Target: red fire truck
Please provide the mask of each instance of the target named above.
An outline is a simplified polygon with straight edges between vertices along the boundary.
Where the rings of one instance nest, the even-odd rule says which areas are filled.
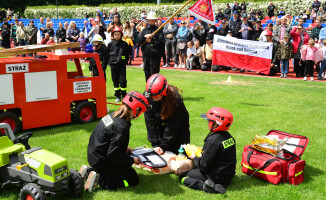
[[[94,53],[61,53],[65,50],[56,50],[56,53],[52,52],[47,52],[37,53],[45,56],[37,58],[31,57],[14,57],[0,58],[0,123],[8,123],[11,127],[15,134],[23,129],[28,129],[71,122],[72,121],[79,123],[87,123],[98,117],[102,117],[107,114],[106,91],[106,85],[98,54]],[[91,58],[95,59],[99,74],[99,76],[94,77],[84,76],[80,61],[81,58]],[[18,50],[13,50],[17,54],[35,52],[31,50]],[[11,55],[7,49],[0,51],[0,57]],[[59,49],[64,47],[57,46],[53,49],[52,45],[48,48],[43,45],[43,50],[55,49]],[[72,62],[75,66],[73,71],[67,65],[68,62]],[[66,48],[73,47],[72,45],[64,44]],[[36,51],[42,50],[40,46]]]

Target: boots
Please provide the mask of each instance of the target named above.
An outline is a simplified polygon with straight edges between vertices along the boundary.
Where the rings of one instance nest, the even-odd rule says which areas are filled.
[[[119,89],[117,90],[115,90],[115,94],[113,95],[117,97],[115,101],[116,102],[120,102],[121,100],[121,90]]]
[[[127,92],[126,94],[126,88],[122,88],[121,93],[121,99],[122,99],[126,96]]]

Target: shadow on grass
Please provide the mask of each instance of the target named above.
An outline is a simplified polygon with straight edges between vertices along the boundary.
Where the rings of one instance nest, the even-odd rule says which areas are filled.
[[[252,103],[248,103],[242,102],[241,104],[249,106],[258,107],[267,107],[272,105],[258,104]]]
[[[266,186],[271,184],[261,179],[254,177],[250,177],[246,175],[242,174],[241,176],[241,180],[238,176],[235,176],[232,180],[231,184],[228,186],[227,190],[230,191],[238,191],[247,190],[252,187],[257,187]]]
[[[325,171],[322,170],[313,166],[306,164],[304,171],[304,182],[302,183],[307,183],[315,181],[315,177],[319,177],[324,174],[325,174]]]
[[[203,97],[184,97],[183,100],[186,101],[200,101],[206,99]]]

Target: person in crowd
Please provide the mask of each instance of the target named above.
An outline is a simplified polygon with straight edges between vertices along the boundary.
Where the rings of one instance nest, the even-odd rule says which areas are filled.
[[[140,16],[141,18],[141,20],[146,20],[147,18],[147,14],[145,10],[143,10]]]
[[[309,38],[313,38],[314,36],[313,31],[312,33],[313,28],[314,27],[310,24],[306,30],[307,34],[308,34]]]
[[[243,20],[241,25],[241,29],[238,31],[241,32],[241,39],[250,40],[252,40],[252,38],[255,33],[255,29],[253,25],[249,20],[248,22],[248,17],[246,13],[243,13],[242,16],[242,20]]]
[[[302,31],[305,32],[306,32],[306,28],[303,27],[304,21],[304,19],[303,18],[299,18],[298,21],[297,27],[298,25],[302,27]]]
[[[103,19],[106,20],[107,20],[108,17],[104,10],[103,11]]]
[[[318,80],[323,80],[323,77],[322,76],[325,71],[326,65],[326,41],[325,39],[322,41],[323,45],[321,49],[323,53],[323,61],[321,63],[321,67],[318,74]]]
[[[231,11],[232,13],[230,6],[228,2],[226,5],[226,7],[224,11],[225,18],[228,22],[230,20],[231,16]]]
[[[14,44],[15,47],[16,45],[17,47],[18,43],[16,36],[16,32],[19,25],[19,20],[17,19],[14,21],[16,22],[11,25],[10,36],[10,44]]]
[[[285,12],[283,8],[284,7],[281,7],[278,13],[279,16],[285,16]]]
[[[307,45],[309,40],[309,37],[307,33],[305,31],[304,33],[301,25],[298,25],[292,29],[290,33],[293,40],[293,48],[294,66],[294,70],[296,74],[296,78],[297,77],[303,76],[305,63],[303,62],[302,61],[300,66],[301,55],[301,49],[302,45]]]
[[[149,24],[149,27],[144,28],[140,34],[138,43],[141,47],[141,48],[143,55],[143,66],[145,74],[146,81],[148,80],[150,76],[154,74],[159,73],[160,69],[160,64],[162,53],[163,52],[162,48],[164,48],[164,35],[162,29],[155,34],[156,35],[152,34],[159,28],[155,25],[155,23],[157,19],[157,15],[152,11],[150,12],[149,12],[147,16],[147,20]]]
[[[90,23],[91,19],[90,17],[89,19],[84,21],[84,26],[82,30],[82,31],[84,34],[85,38],[89,39],[90,40],[92,39],[88,36],[90,31],[91,31],[93,25]]]
[[[88,38],[90,38],[90,42],[92,42],[92,40],[94,36],[94,35],[99,34],[100,28],[100,23],[99,19],[95,19],[95,24],[88,33]]]
[[[241,39],[242,37],[242,35],[240,31],[241,30],[242,22],[239,18],[239,13],[238,11],[234,11],[233,14],[233,19],[230,20],[228,24],[229,29],[231,30],[234,37]]]
[[[96,16],[100,16],[101,21],[104,21],[103,14],[100,10],[101,9],[97,9],[96,12]]]
[[[217,15],[216,13],[215,20],[221,21],[219,20],[224,20],[225,18],[224,14],[223,14],[221,9],[219,9]]]
[[[269,6],[267,8],[267,12],[269,17],[272,18],[274,15],[275,17],[276,10],[276,6],[272,3],[274,2],[270,2]]]
[[[186,65],[187,51],[187,42],[188,30],[185,26],[185,22],[183,19],[180,23],[180,26],[176,35],[177,41],[177,45],[176,54],[179,55],[180,66],[177,68],[181,68],[184,69]],[[176,69],[176,66],[175,67]]]
[[[85,38],[84,33],[85,32],[81,32],[79,33],[79,37],[77,41],[78,43],[79,41],[80,45],[81,51],[85,51],[86,46],[89,42],[87,38]]]
[[[133,29],[132,29],[129,21],[125,21],[125,23],[123,31],[123,41],[125,41],[128,45],[126,52],[128,56],[129,54],[129,64],[127,59],[127,62],[130,66],[131,65],[132,55],[132,49],[134,45],[133,40],[133,36],[134,32]]]
[[[20,23],[19,21],[19,26],[17,28],[17,32],[16,32],[18,43],[19,41],[20,46],[24,46],[28,44],[27,41],[28,43],[28,35],[27,28],[22,21]],[[27,55],[23,54],[22,56],[24,57]]]
[[[257,13],[255,12],[253,8],[252,7],[249,13],[249,14],[253,20],[254,17],[256,20],[256,17],[255,17]]]
[[[241,6],[240,4],[241,10],[241,12],[246,12],[247,10],[247,6],[245,2],[246,1],[242,1]]]
[[[113,12],[111,10],[109,13],[109,20],[112,22],[114,18]]]
[[[30,20],[30,22],[27,28],[27,44],[30,45],[36,45],[37,43],[37,34],[38,30],[37,28],[34,24],[34,20]],[[29,53],[28,56],[32,57],[33,56],[33,53]],[[34,53],[35,57],[36,55],[36,53]]]
[[[93,131],[89,139],[89,142],[87,150],[87,157],[90,167],[86,166],[82,166],[79,171],[83,178],[87,180],[84,187],[87,192],[92,192],[94,187],[98,185],[103,189],[115,190],[118,188],[124,188],[137,185],[139,182],[139,178],[136,172],[132,167],[133,164],[140,164],[139,158],[131,157],[132,148],[128,147],[130,134],[131,120],[136,118],[146,111],[147,111],[148,103],[147,99],[140,93],[135,91],[132,91],[127,94],[118,110],[102,118]]]
[[[284,16],[282,16],[281,19],[281,24],[277,26],[276,27],[274,33],[273,31],[274,35],[274,40],[275,40],[280,43],[283,42],[284,36],[285,35],[287,34],[288,35],[291,33],[289,32],[293,29],[287,24],[287,18]]]
[[[186,25],[185,26],[188,30],[188,34],[187,41],[193,41],[194,38],[193,33],[193,27],[190,26],[190,20],[188,19],[185,20]]]
[[[123,41],[122,39],[124,34],[123,34],[122,30],[118,27],[116,27],[112,32],[114,39],[108,45],[108,58],[111,69],[111,75],[114,87],[115,94],[116,98],[115,102],[118,102],[125,97],[127,88],[126,69],[126,65],[128,64],[129,50],[127,42]]]
[[[183,101],[182,95],[179,93],[183,91],[179,89],[175,86],[169,85],[167,80],[162,74],[153,74],[148,80],[146,84],[145,96],[152,108],[144,114],[147,131],[147,137],[153,148],[158,154],[162,154],[167,151],[170,151],[177,154],[181,144],[190,144],[190,135],[189,114]]]
[[[66,20],[66,22],[64,22],[64,28],[66,31],[66,40],[68,37],[69,24]]]
[[[319,10],[317,12],[317,17],[320,17],[324,15],[324,11],[322,7],[319,7]]]
[[[222,26],[219,30],[218,28],[217,35],[226,36],[229,30],[229,27],[227,26],[227,22],[224,20],[221,22]]]
[[[73,21],[71,21],[69,27],[68,31],[68,35],[67,39],[71,42],[77,42],[77,41],[79,37],[80,29],[77,27],[75,22]]]
[[[114,17],[116,15],[117,15],[120,21],[121,16],[118,12],[118,8],[116,7],[114,7],[113,12]]]
[[[44,30],[43,29],[43,34],[48,33],[49,33],[50,37],[54,37],[54,31],[52,27],[51,28],[52,22],[46,22],[46,26]]]
[[[276,54],[278,60],[280,60],[281,64],[281,78],[287,78],[287,76],[289,69],[289,60],[291,60],[293,56],[293,46],[290,40],[290,35],[287,33],[285,33],[282,40],[279,40],[279,45],[278,50]]]
[[[47,43],[48,44],[56,43],[55,42],[53,37],[49,37],[49,39]]]
[[[313,39],[309,39],[308,46],[303,48],[301,51],[301,58],[305,63],[304,76],[303,80],[307,82],[307,78],[308,74],[310,76],[310,80],[313,81],[314,79],[313,75],[315,62],[318,62],[317,57],[317,51],[320,50],[319,48],[315,47],[315,42]]]
[[[95,20],[94,21],[97,19],[100,21],[99,28],[99,35],[104,39],[102,40],[106,40],[106,35],[105,33],[107,32],[107,28],[104,22],[102,22],[100,16],[96,16]]]
[[[263,13],[260,8],[257,10],[256,17],[256,19],[264,20],[262,19],[264,18],[263,15],[264,17]]]
[[[213,51],[213,45],[212,41],[213,39],[212,35],[208,35],[206,39],[206,43],[202,48],[203,53],[202,54],[203,63],[201,67],[201,70],[204,71],[208,71],[210,70],[212,65]]]
[[[162,48],[162,55],[163,65],[164,67],[167,63],[166,55],[165,50],[165,48]],[[162,19],[158,19],[157,22],[157,27],[158,27],[162,26],[163,22]],[[165,39],[163,36],[164,43],[165,45]]]
[[[47,42],[48,42],[50,37],[49,33],[45,33],[44,38],[41,40],[41,44],[47,44]]]
[[[277,54],[279,43],[274,40],[273,39],[273,34],[272,32],[268,30],[265,35],[266,39],[266,42],[273,43],[272,57],[272,61],[270,67],[270,71],[269,75],[272,76],[276,74],[277,72],[277,65],[279,62],[277,55]]]
[[[3,23],[1,27],[1,35],[2,39],[1,46],[5,48],[6,49],[12,48],[10,46],[10,29],[8,23]]]
[[[106,71],[108,63],[108,52],[103,39],[99,34],[98,34],[93,37],[93,39],[92,44],[94,48],[94,53],[98,53],[101,63],[102,71],[103,69],[105,81],[106,81]],[[99,74],[95,60],[92,56],[89,60],[89,67],[90,75],[93,76],[99,76]]]
[[[268,22],[267,27],[261,34],[259,38],[259,41],[264,42],[266,42],[267,41],[266,36],[267,31],[273,32],[273,23],[269,23]]]
[[[226,191],[226,187],[231,184],[232,179],[236,173],[236,142],[235,140],[228,131],[233,122],[233,117],[232,113],[225,109],[220,107],[213,107],[205,114],[201,114],[201,117],[208,121],[209,134],[206,137],[204,141],[203,152],[201,157],[197,157],[194,153],[188,157],[195,163],[196,168],[181,174],[179,178],[182,184],[188,187],[199,190],[203,190],[207,193],[217,193],[224,194]]]
[[[140,34],[144,28],[145,29],[148,25],[147,20],[142,20],[136,27],[137,30]]]
[[[302,13],[302,18],[304,21],[304,22],[308,19],[310,18],[310,13],[311,15],[310,10],[308,7],[305,12]]]
[[[140,57],[139,52],[140,46],[139,48],[138,41],[139,33],[136,27],[136,24],[135,23],[131,23],[131,27],[133,28],[134,32],[133,36],[134,40],[133,39],[134,46],[132,51],[133,59],[131,60],[134,60],[135,51],[136,49],[136,57]]]
[[[208,30],[208,26],[207,23],[201,20],[198,20],[198,22],[194,24],[193,34],[196,40],[197,38],[200,42],[201,46],[205,44]]]
[[[248,15],[248,21],[250,21],[255,29],[256,23],[257,21],[255,17],[253,18],[250,17],[250,15]]]
[[[217,35],[217,30],[216,26],[209,23],[208,26],[208,30],[207,35],[213,35],[213,37],[216,33]]]
[[[192,59],[193,63],[192,64],[193,69],[201,69],[202,63],[203,65],[202,52],[202,46],[201,48],[199,40],[195,40],[194,45],[195,50],[196,48],[196,52]]]
[[[50,28],[52,28],[53,24],[53,22],[52,22],[50,17],[47,17],[46,20],[45,25],[48,23],[50,23]]]
[[[315,20],[317,16],[317,12],[313,9],[310,16],[310,18],[313,22]]]
[[[189,41],[187,44],[188,48],[187,49],[187,55],[186,66],[187,70],[193,70],[193,59],[196,53],[196,48],[195,50],[194,45],[192,41]]]
[[[56,33],[57,43],[64,42],[65,42],[66,38],[66,30],[64,28],[62,23],[60,21],[59,26],[59,27],[56,31]]]
[[[38,25],[38,30],[39,28],[41,38],[44,38],[43,30],[46,28],[46,25],[44,21],[44,17],[40,17],[40,23]]]
[[[326,39],[326,27],[325,27],[321,29],[319,35],[319,39],[318,43],[322,43],[323,40]]]
[[[241,7],[237,1],[233,7],[233,14],[236,10],[240,15],[242,11]]]
[[[273,28],[273,33],[275,33],[277,28],[279,27],[277,26],[280,26],[282,22],[281,19],[282,18],[276,18],[275,22],[275,26]]]
[[[312,4],[312,9],[316,11],[314,12],[317,12],[321,6],[321,2],[320,4],[319,0],[315,0]]]
[[[252,37],[252,40],[257,41],[259,41],[259,38],[263,31],[262,27],[261,26],[261,22],[259,19],[256,23],[255,29],[255,33]]]
[[[123,30],[123,26],[118,15],[114,15],[114,19],[113,20],[110,24],[107,31],[109,33],[111,33],[115,27],[117,27],[121,29],[122,30]],[[112,34],[111,37],[112,40],[114,38]]]

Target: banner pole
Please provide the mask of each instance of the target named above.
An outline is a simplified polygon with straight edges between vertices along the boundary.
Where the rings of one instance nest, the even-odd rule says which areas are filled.
[[[182,9],[186,7],[192,0],[189,0],[180,8],[171,16],[170,16],[168,20],[165,20],[167,21],[163,23],[153,34],[154,35],[159,31],[168,23],[179,13],[180,13]],[[142,46],[146,44],[146,41],[141,45]]]

